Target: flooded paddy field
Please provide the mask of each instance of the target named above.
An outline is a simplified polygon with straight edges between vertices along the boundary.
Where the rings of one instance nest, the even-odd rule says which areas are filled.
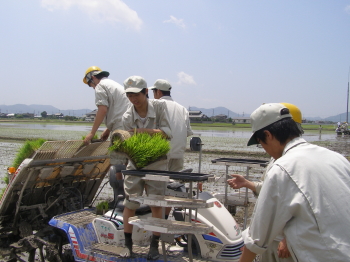
[[[194,172],[198,172],[200,167],[201,173],[214,174],[219,177],[226,172],[225,166],[216,165],[211,162],[213,159],[224,158],[243,158],[266,159],[270,158],[265,153],[263,149],[255,146],[246,147],[246,145],[251,133],[250,128],[231,128],[201,129],[195,126],[193,137],[200,137],[202,144],[202,152],[201,161],[199,161],[199,152],[190,151],[190,138],[188,138],[187,149],[185,155],[184,168],[192,168]],[[26,139],[32,139],[43,138],[49,140],[79,140],[91,130],[91,124],[57,124],[35,123],[23,123],[11,122],[9,123],[0,123],[0,154],[0,182],[5,175],[7,167],[10,166],[18,150]],[[340,153],[346,157],[350,157],[350,138],[346,136],[337,136],[333,131],[325,131],[319,132],[318,130],[312,131],[307,130],[303,136],[307,141],[330,149]],[[263,171],[252,171],[252,179],[258,179]],[[240,172],[244,173],[244,170],[235,170],[234,167],[230,167],[230,172]],[[0,188],[6,186],[1,181]],[[103,131],[105,129],[100,127],[99,131]]]

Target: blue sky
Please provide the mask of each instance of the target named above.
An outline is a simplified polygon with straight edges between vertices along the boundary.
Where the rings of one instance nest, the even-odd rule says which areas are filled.
[[[193,106],[204,108],[223,106],[239,114],[249,114],[264,102],[287,102],[295,104],[302,110],[304,116],[327,117],[346,112],[347,92],[350,69],[350,0],[331,1],[327,0],[292,1],[282,0],[201,0],[171,0],[165,1],[141,0],[12,0],[3,2],[0,11],[1,22],[0,27],[0,58],[2,62],[2,73],[0,105],[27,104],[49,104],[61,109],[95,109],[93,89],[83,84],[82,79],[87,68],[95,64],[110,73],[110,78],[122,84],[128,76],[137,75],[144,77],[150,87],[159,78],[166,79],[173,84],[172,97],[186,108]]]

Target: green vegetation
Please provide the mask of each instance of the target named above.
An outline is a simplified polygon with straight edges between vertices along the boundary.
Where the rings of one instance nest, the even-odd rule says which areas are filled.
[[[96,133],[92,139],[95,140],[99,139],[97,134]],[[85,136],[82,136],[82,140],[84,140],[86,138],[86,134]]]
[[[99,202],[96,206],[96,208],[103,210],[108,210],[109,206],[108,207],[108,202],[106,201],[101,201],[103,202]]]
[[[15,158],[12,165],[14,167],[17,169],[24,159],[31,157],[37,149],[38,149],[42,146],[41,145],[47,140],[39,138],[41,139],[33,140],[27,140],[20,149]]]
[[[147,133],[136,133],[128,139],[121,141],[118,137],[113,141],[113,145],[108,150],[113,150],[117,152],[122,152],[126,154],[135,165],[136,169],[140,169],[155,161],[159,158],[166,155],[170,149],[170,142],[164,138],[161,134],[155,134],[151,136]]]
[[[99,202],[96,206],[96,213],[101,215],[109,209],[109,206],[107,201],[101,201],[103,202]]]
[[[319,130],[321,125],[321,129],[324,130],[334,131],[335,129],[335,125],[333,124],[321,124],[323,125],[315,124],[302,124],[302,128],[305,130]]]
[[[35,140],[27,140],[20,149],[15,158],[12,164],[12,167],[14,167],[17,169],[22,162],[27,158],[31,157],[37,149],[39,149],[41,146],[46,140],[44,139],[39,139]],[[8,174],[6,175],[5,175],[3,179],[6,184],[10,183],[9,182],[9,178]],[[0,199],[1,199],[6,188],[3,188],[0,193]]]

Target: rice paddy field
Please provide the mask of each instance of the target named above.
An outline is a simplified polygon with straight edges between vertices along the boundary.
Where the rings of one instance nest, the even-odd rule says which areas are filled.
[[[221,158],[242,158],[267,159],[268,161],[269,156],[265,154],[264,150],[255,146],[246,147],[246,144],[251,134],[250,128],[245,127],[238,127],[230,125],[222,126],[200,126],[194,125],[193,128],[194,133],[193,137],[199,137],[202,142],[202,154],[190,150],[190,141],[191,137],[188,138],[187,149],[185,155],[184,168],[192,168],[194,172],[214,174],[220,178],[226,171],[226,167],[221,165],[213,164],[211,160]],[[0,181],[5,176],[7,167],[11,166],[13,160],[18,150],[25,140],[43,138],[47,140],[79,140],[91,130],[91,123],[85,123],[25,122],[0,122]],[[307,141],[329,148],[342,154],[347,157],[350,156],[348,151],[350,140],[348,137],[342,137],[336,136],[335,132],[329,128],[324,130],[306,130],[303,136]],[[240,168],[230,167],[228,172],[237,173],[245,173],[245,169]],[[252,178],[257,179],[261,176],[262,170],[251,170]],[[5,182],[0,182],[0,188],[5,186]],[[108,193],[101,197],[108,197]],[[98,130],[103,131],[104,127]]]
[[[237,166],[214,163],[211,161],[223,158],[235,158],[269,160],[269,156],[265,153],[263,149],[255,146],[246,147],[246,145],[251,133],[250,128],[246,127],[226,126],[213,127],[193,126],[194,135],[192,137],[197,137],[201,138],[202,148],[201,152],[195,151],[191,151],[190,146],[191,137],[188,137],[187,149],[185,153],[184,164],[185,169],[191,168],[196,173],[214,174],[217,180],[212,183],[204,183],[202,190],[221,194],[225,191],[227,175],[234,174],[249,175],[249,179],[254,181],[259,180],[264,171],[264,167],[257,167]],[[62,123],[46,123],[0,122],[0,190],[6,187],[5,177],[7,172],[7,168],[12,165],[14,159],[18,151],[25,141],[35,139],[42,138],[48,140],[79,140],[89,132],[91,128],[91,124],[87,123],[73,123],[68,124]],[[303,136],[307,141],[330,149],[340,153],[349,159],[350,155],[350,136],[337,136],[332,128],[327,128],[319,130],[317,127],[312,130],[306,128]],[[236,221],[242,226],[243,224],[245,213],[248,209],[248,218],[247,223],[249,223],[254,204],[254,197],[249,194],[249,199],[250,203],[246,210],[242,207],[238,207],[235,217]],[[102,201],[109,201],[113,200],[113,192],[108,183],[107,176],[101,185],[105,185],[101,190],[94,205]],[[245,197],[245,189],[240,189],[238,193],[241,197]],[[238,192],[226,187],[228,194]],[[104,128],[98,129],[101,133]]]

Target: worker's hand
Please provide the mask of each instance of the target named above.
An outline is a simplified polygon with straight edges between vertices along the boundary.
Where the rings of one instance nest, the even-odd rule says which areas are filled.
[[[239,189],[243,187],[247,187],[247,184],[248,180],[246,180],[243,176],[235,174],[231,175],[233,177],[232,179],[228,179],[227,182],[230,187],[234,189]]]
[[[85,137],[84,142],[85,145],[89,145],[90,144],[92,139],[93,139],[94,135],[95,134],[90,133]]]
[[[201,192],[203,191],[203,183],[202,182],[198,182],[197,185],[197,187],[200,193]]]
[[[289,251],[287,245],[285,237],[280,243],[279,243],[277,252],[279,257],[282,258],[287,258],[291,256],[291,255]]]
[[[105,129],[103,133],[101,134],[100,139],[103,139],[101,140],[106,141],[108,138],[110,134],[110,130],[109,129]]]

